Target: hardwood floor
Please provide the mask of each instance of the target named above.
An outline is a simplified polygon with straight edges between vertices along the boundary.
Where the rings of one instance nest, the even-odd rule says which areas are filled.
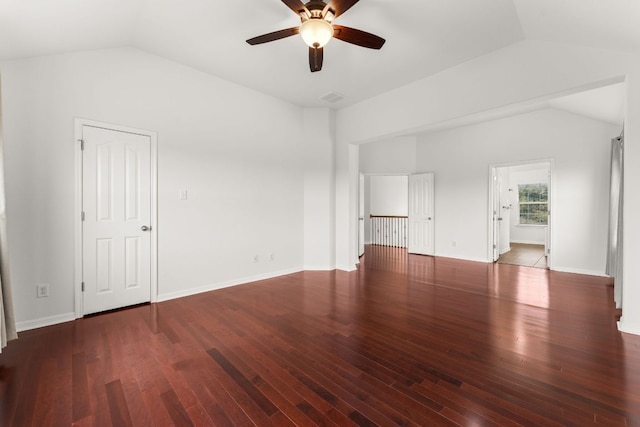
[[[359,272],[305,272],[151,305],[141,306],[23,333],[0,356],[0,424],[4,426],[284,426],[288,425],[525,426],[640,426],[640,337],[617,332],[610,282],[606,279],[503,264],[488,264],[410,255],[401,249],[368,246]]]

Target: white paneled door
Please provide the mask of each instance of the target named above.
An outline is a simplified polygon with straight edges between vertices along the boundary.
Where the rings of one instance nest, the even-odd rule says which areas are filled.
[[[358,220],[359,227],[358,231],[359,239],[359,246],[358,255],[360,256],[364,255],[365,249],[365,217],[364,219],[365,211],[365,193],[365,176],[361,173],[359,177],[359,222]]]
[[[149,136],[130,133],[84,125],[82,129],[83,150],[82,159],[82,208],[83,212],[82,233],[82,249],[83,313],[88,314],[150,301],[151,283],[151,144]]]
[[[434,255],[435,251],[434,248],[435,244],[434,233],[435,226],[434,217],[434,173],[428,173],[424,174],[409,175],[409,228],[408,251],[410,253],[426,255]]]

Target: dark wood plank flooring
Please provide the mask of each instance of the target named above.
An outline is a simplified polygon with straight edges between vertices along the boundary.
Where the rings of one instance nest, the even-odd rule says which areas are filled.
[[[0,426],[285,426],[289,425],[356,426],[389,425],[418,426],[640,426],[640,337],[617,332],[611,285],[608,279],[502,264],[487,264],[409,255],[403,250],[369,245],[358,272],[305,272],[151,305],[141,306],[23,333],[0,356]]]

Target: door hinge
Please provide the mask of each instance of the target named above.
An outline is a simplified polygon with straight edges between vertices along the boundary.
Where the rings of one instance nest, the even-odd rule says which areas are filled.
[[[81,291],[84,292],[85,290],[85,283],[83,282],[81,282]]]
[[[84,149],[85,144],[83,139],[80,139],[79,142],[80,142],[80,146],[81,150],[85,150]]]
[[[493,248],[494,249],[498,248],[497,247],[494,243]]]
[[[83,210],[81,213],[81,221],[85,221],[85,213]]]

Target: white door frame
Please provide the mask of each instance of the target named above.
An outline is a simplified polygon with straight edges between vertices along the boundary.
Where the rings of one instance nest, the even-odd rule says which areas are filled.
[[[157,236],[157,133],[152,131],[144,130],[79,118],[74,118],[75,182],[75,206],[74,217],[75,239],[74,281],[75,289],[75,318],[81,318],[84,314],[82,290],[83,264],[83,236],[81,212],[83,204],[82,194],[83,172],[81,143],[83,126],[90,126],[115,131],[137,134],[149,137],[151,145],[151,228],[150,232],[151,248],[150,298],[151,302],[156,302],[158,293],[157,279],[158,263]]]
[[[549,196],[548,200],[549,212],[547,231],[547,241],[545,246],[547,259],[547,268],[552,271],[552,252],[550,249],[554,246],[552,243],[554,238],[553,227],[554,210],[555,202],[554,197],[555,193],[554,182],[554,159],[545,159],[520,161],[505,163],[489,164],[488,207],[488,237],[487,256],[488,262],[495,262],[493,245],[499,245],[499,242],[494,242],[494,228],[495,224],[493,211],[496,198],[493,176],[496,169],[500,168],[539,163],[549,163]]]
[[[492,186],[490,200],[490,212],[492,224],[492,231],[491,235],[492,241],[492,246],[491,261],[496,262],[500,256],[500,242],[501,238],[500,229],[500,223],[498,223],[501,213],[500,210],[501,209],[499,201],[500,197],[499,190],[500,192],[500,183],[498,171],[498,167],[493,167],[491,170],[491,181],[490,185]]]

